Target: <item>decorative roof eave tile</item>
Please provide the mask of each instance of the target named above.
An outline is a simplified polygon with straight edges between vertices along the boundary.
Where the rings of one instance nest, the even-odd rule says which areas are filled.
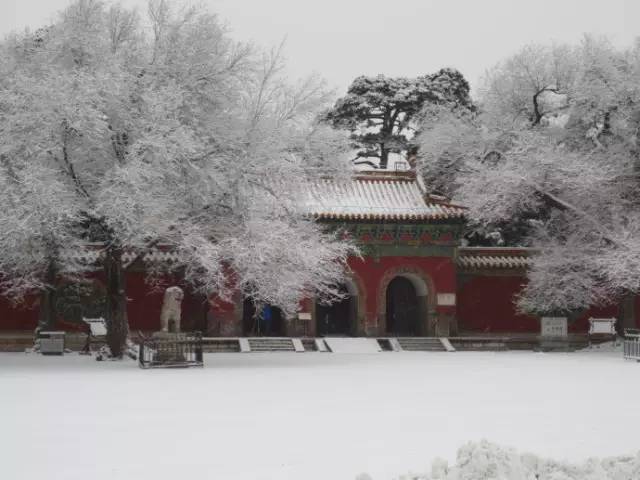
[[[489,248],[483,247],[464,247],[458,249],[457,265],[463,269],[475,270],[484,269],[492,269],[523,270],[528,268],[532,262],[532,256],[536,253],[535,249],[528,248],[494,247]]]
[[[396,214],[392,213],[378,214],[360,214],[324,212],[314,213],[310,215],[317,220],[335,220],[358,221],[411,221],[409,222],[428,220],[445,220],[460,219],[464,218],[464,214],[406,214],[400,213]]]

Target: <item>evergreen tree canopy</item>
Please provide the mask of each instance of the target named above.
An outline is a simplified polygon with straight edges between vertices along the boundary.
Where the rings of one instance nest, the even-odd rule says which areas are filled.
[[[444,105],[474,109],[469,94],[469,84],[459,71],[451,69],[442,69],[434,74],[411,78],[390,78],[383,75],[374,76],[361,76],[355,79],[349,88],[346,95],[338,100],[333,108],[326,115],[324,119],[334,127],[349,130],[355,147],[358,151],[354,160],[357,164],[364,163],[380,168],[387,168],[390,153],[399,153],[409,151],[414,148],[412,140],[416,133],[416,117],[427,104]]]

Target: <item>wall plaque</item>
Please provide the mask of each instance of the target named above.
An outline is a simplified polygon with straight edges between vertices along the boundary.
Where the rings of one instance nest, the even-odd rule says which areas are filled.
[[[541,337],[568,337],[567,317],[541,317]]]
[[[455,293],[438,293],[437,296],[437,305],[442,306],[455,306],[456,304],[456,297]]]

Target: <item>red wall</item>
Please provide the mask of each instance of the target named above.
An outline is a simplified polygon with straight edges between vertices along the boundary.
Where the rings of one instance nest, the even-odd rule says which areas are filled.
[[[539,332],[539,321],[533,317],[516,313],[513,301],[515,296],[521,289],[525,280],[522,276],[490,276],[479,275],[477,276],[464,277],[459,281],[457,301],[457,315],[460,334],[464,336],[464,332],[483,333],[516,332]]]
[[[407,272],[415,272],[427,279],[431,293],[457,293],[457,307],[435,307],[439,316],[456,316],[460,334],[471,333],[538,333],[540,328],[538,318],[516,313],[513,300],[522,287],[526,280],[523,276],[465,275],[457,279],[455,265],[450,257],[375,257],[353,258],[348,261],[364,305],[364,311],[359,314],[364,323],[360,326],[359,333],[378,334],[380,315],[385,313],[381,301],[385,284],[393,276]],[[127,276],[128,315],[131,330],[154,331],[160,328],[159,321],[164,289],[171,285],[179,284],[185,291],[182,313],[182,326],[184,330],[201,329],[206,325],[212,335],[229,336],[241,335],[242,329],[241,320],[237,315],[235,303],[212,298],[210,304],[190,293],[189,289],[169,277],[155,290],[146,283],[143,272],[130,272]],[[37,299],[23,307],[16,307],[4,298],[0,297],[0,330],[32,330],[36,327],[38,315]],[[569,331],[575,333],[588,331],[588,317],[618,317],[618,305],[589,309],[569,324]],[[636,297],[635,311],[640,313],[640,297]],[[307,301],[303,310],[308,311],[313,306]],[[636,315],[636,323],[640,328],[640,315]],[[435,302],[432,294],[430,301]]]
[[[38,299],[27,299],[23,304],[17,305],[14,304],[4,297],[0,297],[0,330],[10,331],[13,330],[34,330],[38,322]]]
[[[458,303],[457,308],[458,324],[462,336],[466,333],[540,333],[540,323],[538,318],[533,316],[518,314],[514,304],[515,297],[521,290],[526,283],[526,277],[520,276],[469,275],[462,278],[458,286]],[[614,304],[606,307],[593,307],[583,312],[575,319],[570,321],[568,327],[570,333],[586,333],[589,328],[588,318],[592,317],[601,318],[618,317],[619,307]]]
[[[182,318],[181,325],[183,330],[188,330],[201,328],[208,306],[203,304],[203,300],[190,292],[189,288],[168,277],[155,289],[146,283],[144,272],[128,272],[126,281],[127,311],[131,331],[157,331],[160,327],[160,313],[165,289],[172,285],[179,285],[186,292],[182,305]],[[21,306],[15,306],[6,298],[0,296],[0,331],[21,330],[33,330],[37,326],[38,318],[38,299],[36,298]],[[82,330],[82,326],[65,322],[64,318],[60,318],[55,328],[63,329]],[[100,281],[100,277],[96,275],[96,281]]]
[[[153,289],[146,284],[144,273],[140,272],[132,272],[127,275],[126,285],[127,305],[127,312],[130,328],[133,331],[139,330],[146,331],[156,331],[160,329],[160,315],[165,287]]]

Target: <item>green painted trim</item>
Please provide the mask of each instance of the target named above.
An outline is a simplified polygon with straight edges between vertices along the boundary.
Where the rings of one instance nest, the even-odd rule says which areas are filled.
[[[378,246],[438,247],[443,246],[457,246],[464,232],[464,225],[456,223],[444,223],[438,224],[428,223],[342,223],[326,225],[330,231],[343,230],[362,248],[366,249],[373,245]]]
[[[360,246],[361,250],[363,256],[376,258],[381,257],[398,257],[402,256],[425,257],[454,257],[456,249],[456,245],[421,245],[417,246],[403,245],[373,245],[369,244]]]

